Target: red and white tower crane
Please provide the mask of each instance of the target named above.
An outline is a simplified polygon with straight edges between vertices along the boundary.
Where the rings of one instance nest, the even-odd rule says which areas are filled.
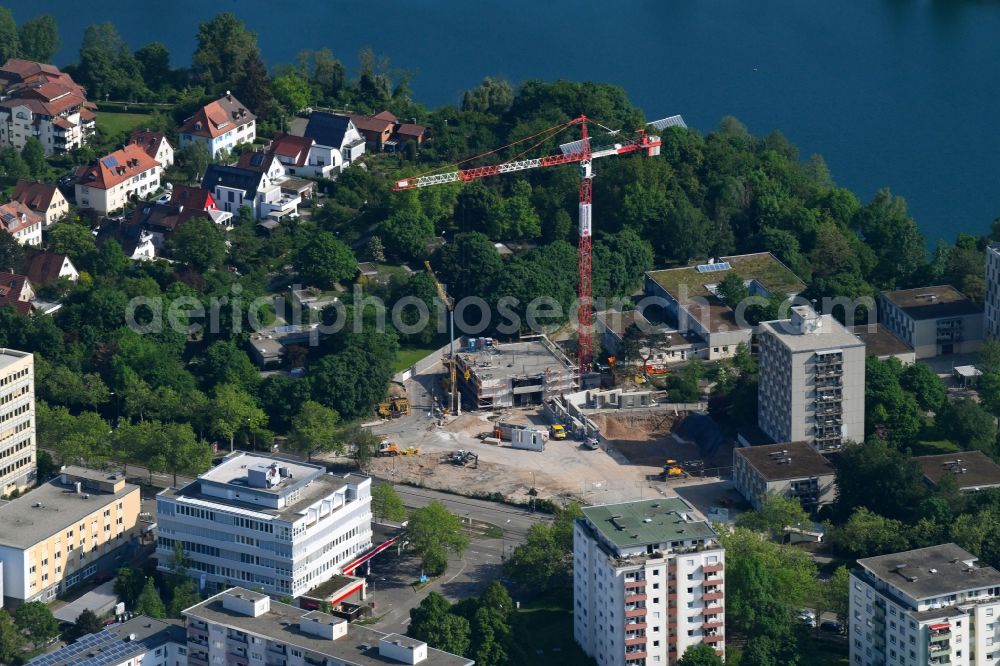
[[[527,159],[514,159],[494,165],[459,169],[398,180],[394,183],[393,191],[401,191],[454,182],[468,182],[482,178],[536,168],[578,163],[580,170],[579,212],[578,353],[578,366],[581,379],[589,369],[592,355],[592,276],[591,272],[593,159],[642,151],[648,156],[659,155],[661,142],[658,136],[648,134],[645,128],[641,129],[630,139],[593,149],[588,131],[586,116],[582,115],[566,123],[542,131],[501,148],[464,160],[461,164],[540,137],[536,143],[521,153],[519,157],[572,125],[580,125],[582,135],[579,140],[561,145],[559,154]],[[672,126],[686,126],[681,116],[671,116],[647,125],[657,130]],[[611,136],[617,136],[619,131],[607,130]]]

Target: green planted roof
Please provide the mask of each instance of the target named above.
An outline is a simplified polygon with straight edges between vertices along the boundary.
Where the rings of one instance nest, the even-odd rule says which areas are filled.
[[[675,497],[589,507],[583,509],[584,516],[605,538],[619,548],[626,548],[667,542],[716,537],[716,533],[706,521],[695,518],[693,509],[682,499]]]
[[[788,268],[769,252],[725,257],[721,257],[719,261],[728,263],[736,274],[745,281],[754,279],[772,294],[798,293],[805,289],[805,284]],[[681,284],[687,285],[688,297],[703,297],[711,294],[704,285],[719,284],[730,271],[698,272],[696,265],[686,267],[653,271],[648,272],[649,277],[676,298]]]

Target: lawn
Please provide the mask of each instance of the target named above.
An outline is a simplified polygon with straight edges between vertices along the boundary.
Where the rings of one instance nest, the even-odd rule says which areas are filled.
[[[128,113],[118,113],[102,111],[96,112],[96,120],[97,128],[102,132],[104,136],[114,136],[121,133],[129,133],[134,129],[141,126],[149,122],[149,116],[146,114]]]
[[[515,620],[515,630],[519,643],[524,649],[525,661],[519,666],[586,666],[593,663],[574,642],[573,635],[572,594],[570,589],[545,592],[543,596],[526,603],[522,603]]]
[[[438,348],[411,348],[401,348],[397,353],[396,359],[393,368],[394,372],[399,372],[406,369],[435,351]]]
[[[846,641],[835,641],[818,638],[799,642],[804,663],[814,666],[846,666],[849,662],[849,648]]]

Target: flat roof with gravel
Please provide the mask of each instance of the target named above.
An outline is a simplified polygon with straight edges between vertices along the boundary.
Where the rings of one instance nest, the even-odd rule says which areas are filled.
[[[937,486],[946,475],[953,475],[960,490],[970,490],[1000,486],[1000,466],[980,451],[963,451],[956,453],[921,456],[913,458],[921,466],[924,476],[932,485]]]
[[[934,319],[982,313],[982,309],[951,285],[939,285],[903,290],[881,292],[882,296],[904,311],[906,315],[915,320]]]
[[[575,369],[570,361],[556,349],[552,343],[547,344],[540,339],[495,345],[485,350],[478,350],[474,352],[459,352],[458,354],[479,378],[491,381],[522,377],[531,377],[545,374],[548,371],[571,372]]]
[[[900,339],[887,328],[878,324],[850,326],[848,330],[865,343],[867,354],[881,357],[912,353],[913,349]]]
[[[582,509],[584,515],[591,525],[616,547],[625,548],[676,541],[714,537],[718,535],[706,521],[693,518],[695,510],[683,499],[675,497],[587,507]]]
[[[801,333],[796,330],[790,320],[781,320],[761,322],[761,327],[768,332],[772,333],[783,345],[793,352],[855,347],[864,346],[864,342],[837,321],[831,314],[819,315],[822,322],[820,329],[812,333]]]

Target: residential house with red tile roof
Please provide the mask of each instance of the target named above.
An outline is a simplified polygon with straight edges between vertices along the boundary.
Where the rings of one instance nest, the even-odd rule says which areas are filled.
[[[184,122],[179,132],[179,148],[184,148],[196,142],[203,142],[214,159],[221,150],[232,151],[237,144],[252,143],[256,137],[256,117],[240,101],[227,91],[225,96],[204,106]]]
[[[148,155],[142,147],[136,144],[129,144],[121,149],[103,157],[91,165],[82,167],[77,171],[76,194],[76,203],[83,208],[91,208],[103,214],[118,210],[124,207],[131,197],[143,198],[160,187],[161,166],[159,162]]]
[[[293,176],[319,177],[327,178],[334,174],[339,156],[333,147],[319,145],[312,137],[296,136],[286,134],[275,137],[268,148],[268,153],[276,157],[279,162],[284,166],[287,174]]]
[[[134,130],[130,137],[129,143],[136,144],[142,147],[149,156],[159,162],[163,169],[167,169],[174,164],[174,150],[164,134],[160,132],[152,132],[148,130]]]
[[[46,155],[63,154],[86,143],[94,130],[95,118],[92,104],[87,101],[84,89],[67,74],[52,65],[11,58],[0,69],[0,146],[22,149],[29,137],[37,138],[43,146]]]
[[[48,284],[62,278],[75,282],[79,279],[79,273],[70,259],[67,255],[36,249],[26,249],[21,264],[21,273],[27,277],[31,284],[40,286]]]
[[[11,200],[20,202],[36,213],[42,216],[43,229],[48,229],[53,224],[64,217],[68,213],[69,207],[68,201],[59,189],[56,184],[46,183],[24,180],[18,180]]]
[[[388,111],[383,111],[372,116],[354,114],[350,116],[353,123],[365,138],[368,145],[373,149],[393,152],[404,148],[407,142],[413,141],[419,146],[423,141],[426,134],[426,127],[412,123],[401,123],[395,115]]]
[[[21,245],[36,246],[41,245],[42,239],[42,216],[18,201],[12,201],[0,206],[0,229],[14,236]]]
[[[29,314],[32,310],[31,302],[35,299],[35,292],[30,281],[26,276],[8,272],[0,272],[0,307],[10,306],[14,308],[18,314]]]
[[[175,185],[171,194],[170,204],[183,207],[184,209],[202,211],[206,213],[216,223],[228,230],[232,228],[232,221],[233,213],[221,210],[212,194],[198,187],[183,185]]]

